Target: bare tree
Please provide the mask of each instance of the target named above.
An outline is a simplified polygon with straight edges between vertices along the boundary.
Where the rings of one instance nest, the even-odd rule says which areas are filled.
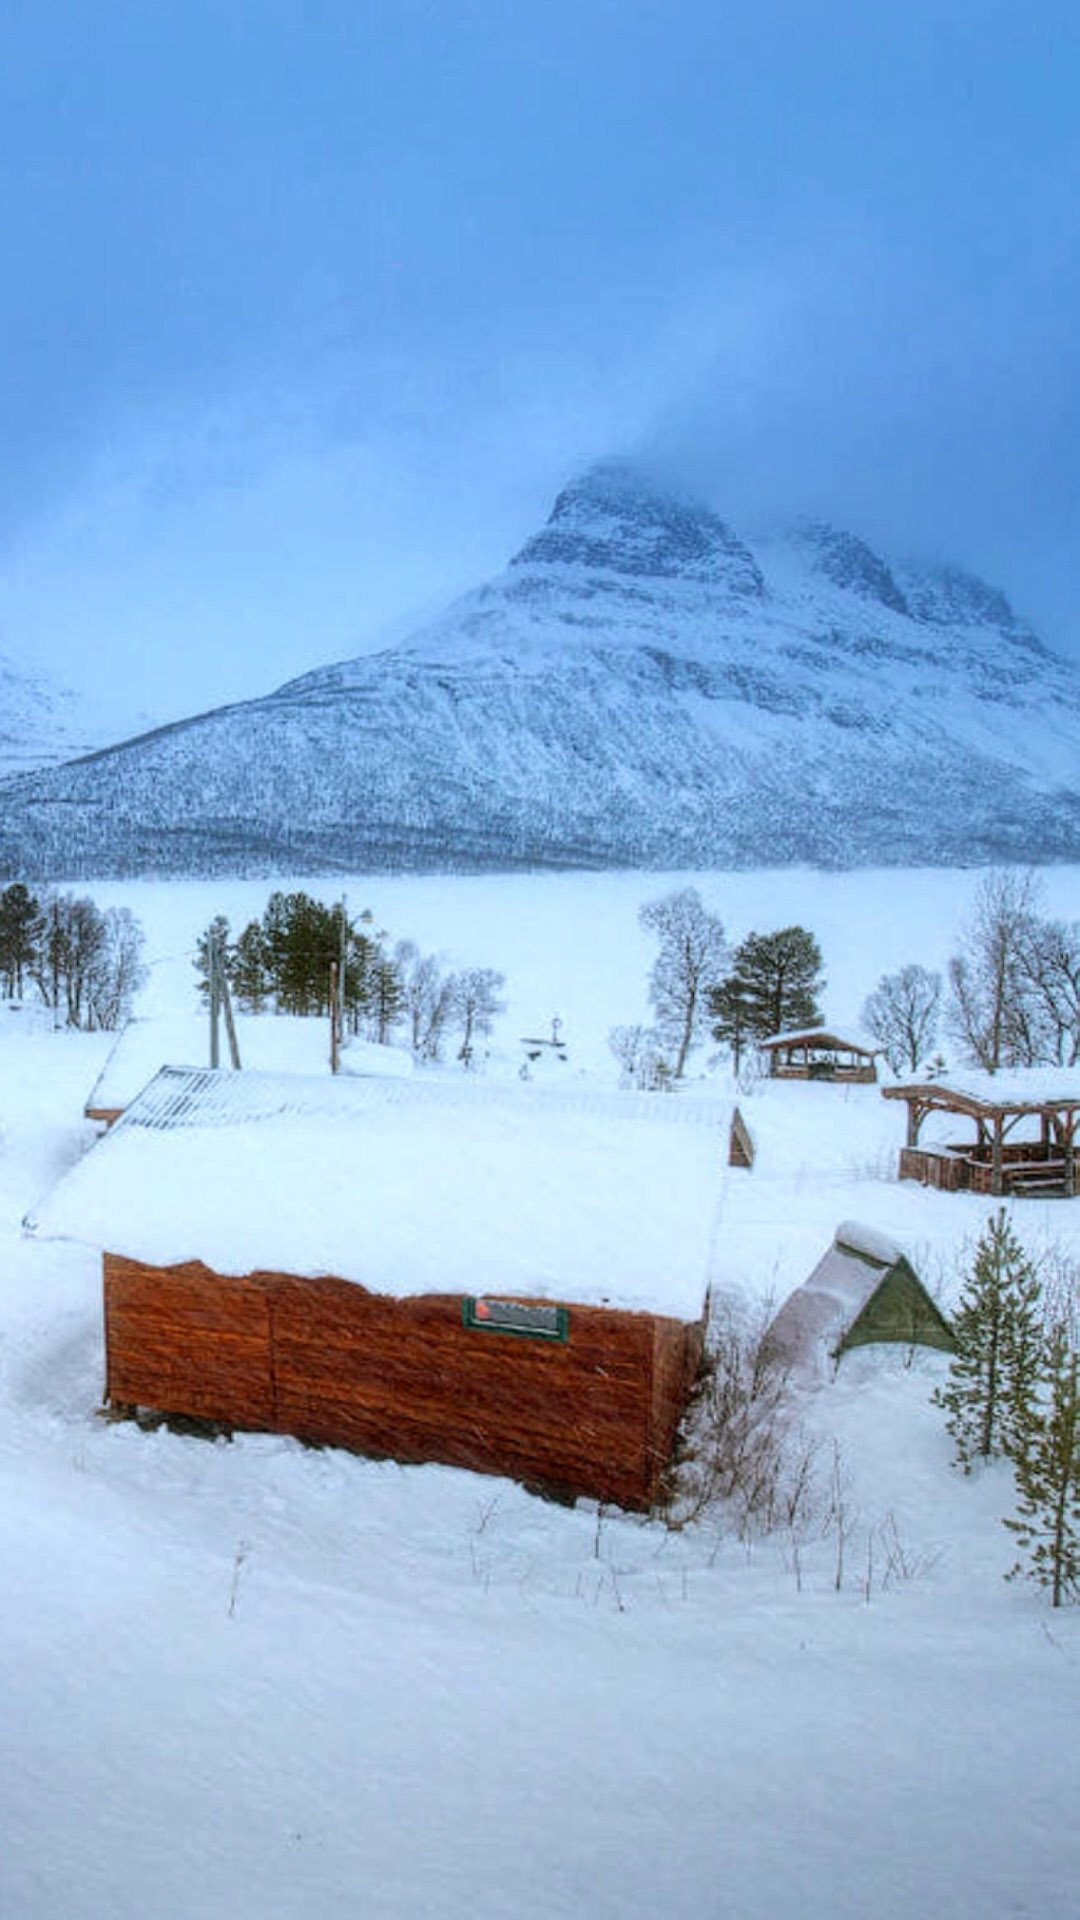
[[[444,973],[437,955],[425,954],[411,940],[401,940],[396,946],[394,956],[402,987],[404,1014],[407,1025],[411,1050],[418,1060],[432,1064],[440,1059],[453,1011],[454,975]]]
[[[1033,919],[1021,942],[1020,973],[1030,1008],[1028,1019],[1031,1032],[1036,1036],[1040,1059],[1055,1065],[1074,1067],[1080,1059],[1080,923]]]
[[[649,991],[660,1035],[674,1053],[673,1078],[682,1078],[690,1048],[707,1025],[709,990],[719,984],[727,964],[727,946],[721,921],[706,910],[695,888],[685,888],[642,906],[639,915],[640,924],[659,938],[659,951],[650,974]]]
[[[671,1085],[672,1068],[656,1029],[640,1025],[616,1026],[608,1034],[608,1044],[621,1069],[621,1083],[626,1087],[641,1091],[660,1091]]]
[[[973,914],[965,933],[962,951],[949,962],[950,996],[948,1023],[971,1063],[993,1073],[1003,1066],[1032,1064],[1039,1059],[1037,1028],[1024,969],[1024,956],[1037,922],[1038,888],[1033,874],[998,869],[990,871],[977,888]]]
[[[56,893],[45,901],[40,939],[29,969],[45,1004],[72,1027],[109,1029],[119,1026],[128,1015],[133,997],[146,975],[141,962],[142,934],[134,915],[127,908],[112,908],[103,914],[91,898]]]
[[[135,916],[126,906],[106,909],[104,916],[104,936],[88,988],[89,1024],[104,1030],[114,1030],[123,1025],[129,1016],[135,995],[148,977],[142,960],[143,932]]]
[[[862,1024],[882,1048],[892,1072],[915,1071],[931,1053],[936,1043],[942,984],[940,975],[917,964],[907,964],[894,974],[883,976],[862,1007]]]
[[[468,968],[453,976],[451,986],[451,1006],[462,1036],[457,1057],[467,1069],[475,1064],[475,1043],[477,1038],[488,1035],[491,1031],[494,1019],[505,1007],[499,995],[506,979],[502,973],[486,968]]]

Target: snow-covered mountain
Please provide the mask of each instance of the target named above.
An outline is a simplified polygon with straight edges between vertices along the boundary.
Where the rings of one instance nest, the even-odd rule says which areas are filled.
[[[1080,701],[1073,668],[1022,626],[1001,593],[958,569],[887,561],[851,533],[813,522],[774,537],[741,536],[711,511],[654,489],[624,468],[598,467],[560,494],[549,521],[496,580],[473,591],[403,645],[309,673],[266,697],[183,721],[82,760],[7,783],[0,799],[0,861],[5,869],[75,875],[563,865],[858,865],[1080,859]]]
[[[92,727],[73,693],[40,675],[26,672],[12,660],[0,654],[0,777],[15,775],[70,759],[102,739],[102,729]]]

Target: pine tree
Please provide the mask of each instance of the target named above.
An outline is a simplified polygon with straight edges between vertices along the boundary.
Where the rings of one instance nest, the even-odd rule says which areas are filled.
[[[229,942],[229,921],[226,915],[217,914],[197,940],[194,966],[198,976],[200,996],[205,1006],[210,1004],[211,961],[212,948],[216,947],[225,965],[227,974],[231,974],[231,961],[232,953]]]
[[[817,997],[822,989],[822,952],[812,932],[796,924],[767,934],[751,933],[736,948],[728,976],[709,990],[709,1010],[714,1020],[713,1037],[731,1046],[737,1068],[748,1039],[760,1040],[781,1032],[818,1026],[822,1021]]]
[[[1014,1451],[1035,1405],[1043,1340],[1038,1307],[1041,1289],[1037,1273],[1011,1229],[1004,1207],[990,1218],[975,1251],[973,1266],[952,1323],[956,1344],[947,1384],[933,1396],[947,1411],[947,1427],[956,1444],[956,1461],[968,1472],[975,1461]]]
[[[25,974],[29,971],[43,931],[43,918],[38,901],[22,883],[15,882],[0,892],[0,973],[5,993],[12,998],[21,998]]]
[[[1017,1535],[1022,1557],[1011,1570],[1008,1578],[1026,1575],[1051,1591],[1052,1605],[1059,1608],[1067,1594],[1080,1592],[1080,1355],[1059,1326],[1052,1335],[1046,1365],[1045,1403],[1026,1423],[1017,1437],[1014,1456],[1018,1501],[1016,1518],[1007,1518],[1004,1524]]]
[[[272,984],[269,973],[265,935],[259,922],[251,921],[242,930],[233,948],[226,955],[227,977],[241,1007],[246,1013],[261,1014],[272,991]]]

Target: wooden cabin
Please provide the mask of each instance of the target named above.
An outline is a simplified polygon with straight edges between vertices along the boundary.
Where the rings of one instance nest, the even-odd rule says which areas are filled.
[[[874,1084],[877,1079],[875,1052],[823,1029],[811,1029],[802,1032],[777,1035],[759,1042],[759,1047],[768,1059],[770,1077],[779,1079],[829,1081],[865,1084]]]
[[[859,1346],[880,1344],[923,1345],[950,1352],[956,1347],[951,1328],[900,1247],[885,1236],[857,1222],[845,1221],[837,1228],[833,1242],[806,1281],[789,1296],[766,1332],[770,1353],[802,1378],[820,1375],[827,1362],[838,1363],[843,1354]]]
[[[899,1176],[949,1192],[961,1191],[998,1197],[1074,1197],[1080,1189],[1077,1134],[1080,1117],[1080,1085],[1075,1074],[1035,1072],[1006,1075],[970,1075],[971,1084],[963,1089],[932,1081],[881,1088],[884,1097],[907,1103],[907,1139],[900,1153]],[[923,1140],[922,1129],[931,1119],[939,1136],[957,1120],[964,1122],[967,1138]]]
[[[277,1432],[408,1462],[437,1461],[643,1509],[656,1500],[701,1353],[715,1213],[730,1139],[730,1110],[646,1096],[585,1096],[447,1080],[365,1081],[165,1069],[58,1187],[35,1221],[36,1231],[87,1240],[103,1249],[107,1404],[120,1412],[140,1409]]]

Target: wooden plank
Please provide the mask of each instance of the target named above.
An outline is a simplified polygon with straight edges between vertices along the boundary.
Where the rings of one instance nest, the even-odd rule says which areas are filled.
[[[310,1283],[286,1282],[273,1294],[273,1339],[279,1422],[289,1430],[400,1458],[431,1459],[570,1485],[608,1497],[647,1499],[648,1316],[627,1316],[571,1306],[569,1339],[565,1345],[463,1327],[458,1295],[395,1301],[331,1279]]]
[[[276,1415],[270,1361],[270,1325],[266,1288],[249,1280],[222,1280],[194,1262],[165,1271],[105,1255],[106,1399],[245,1426],[273,1429]]]

